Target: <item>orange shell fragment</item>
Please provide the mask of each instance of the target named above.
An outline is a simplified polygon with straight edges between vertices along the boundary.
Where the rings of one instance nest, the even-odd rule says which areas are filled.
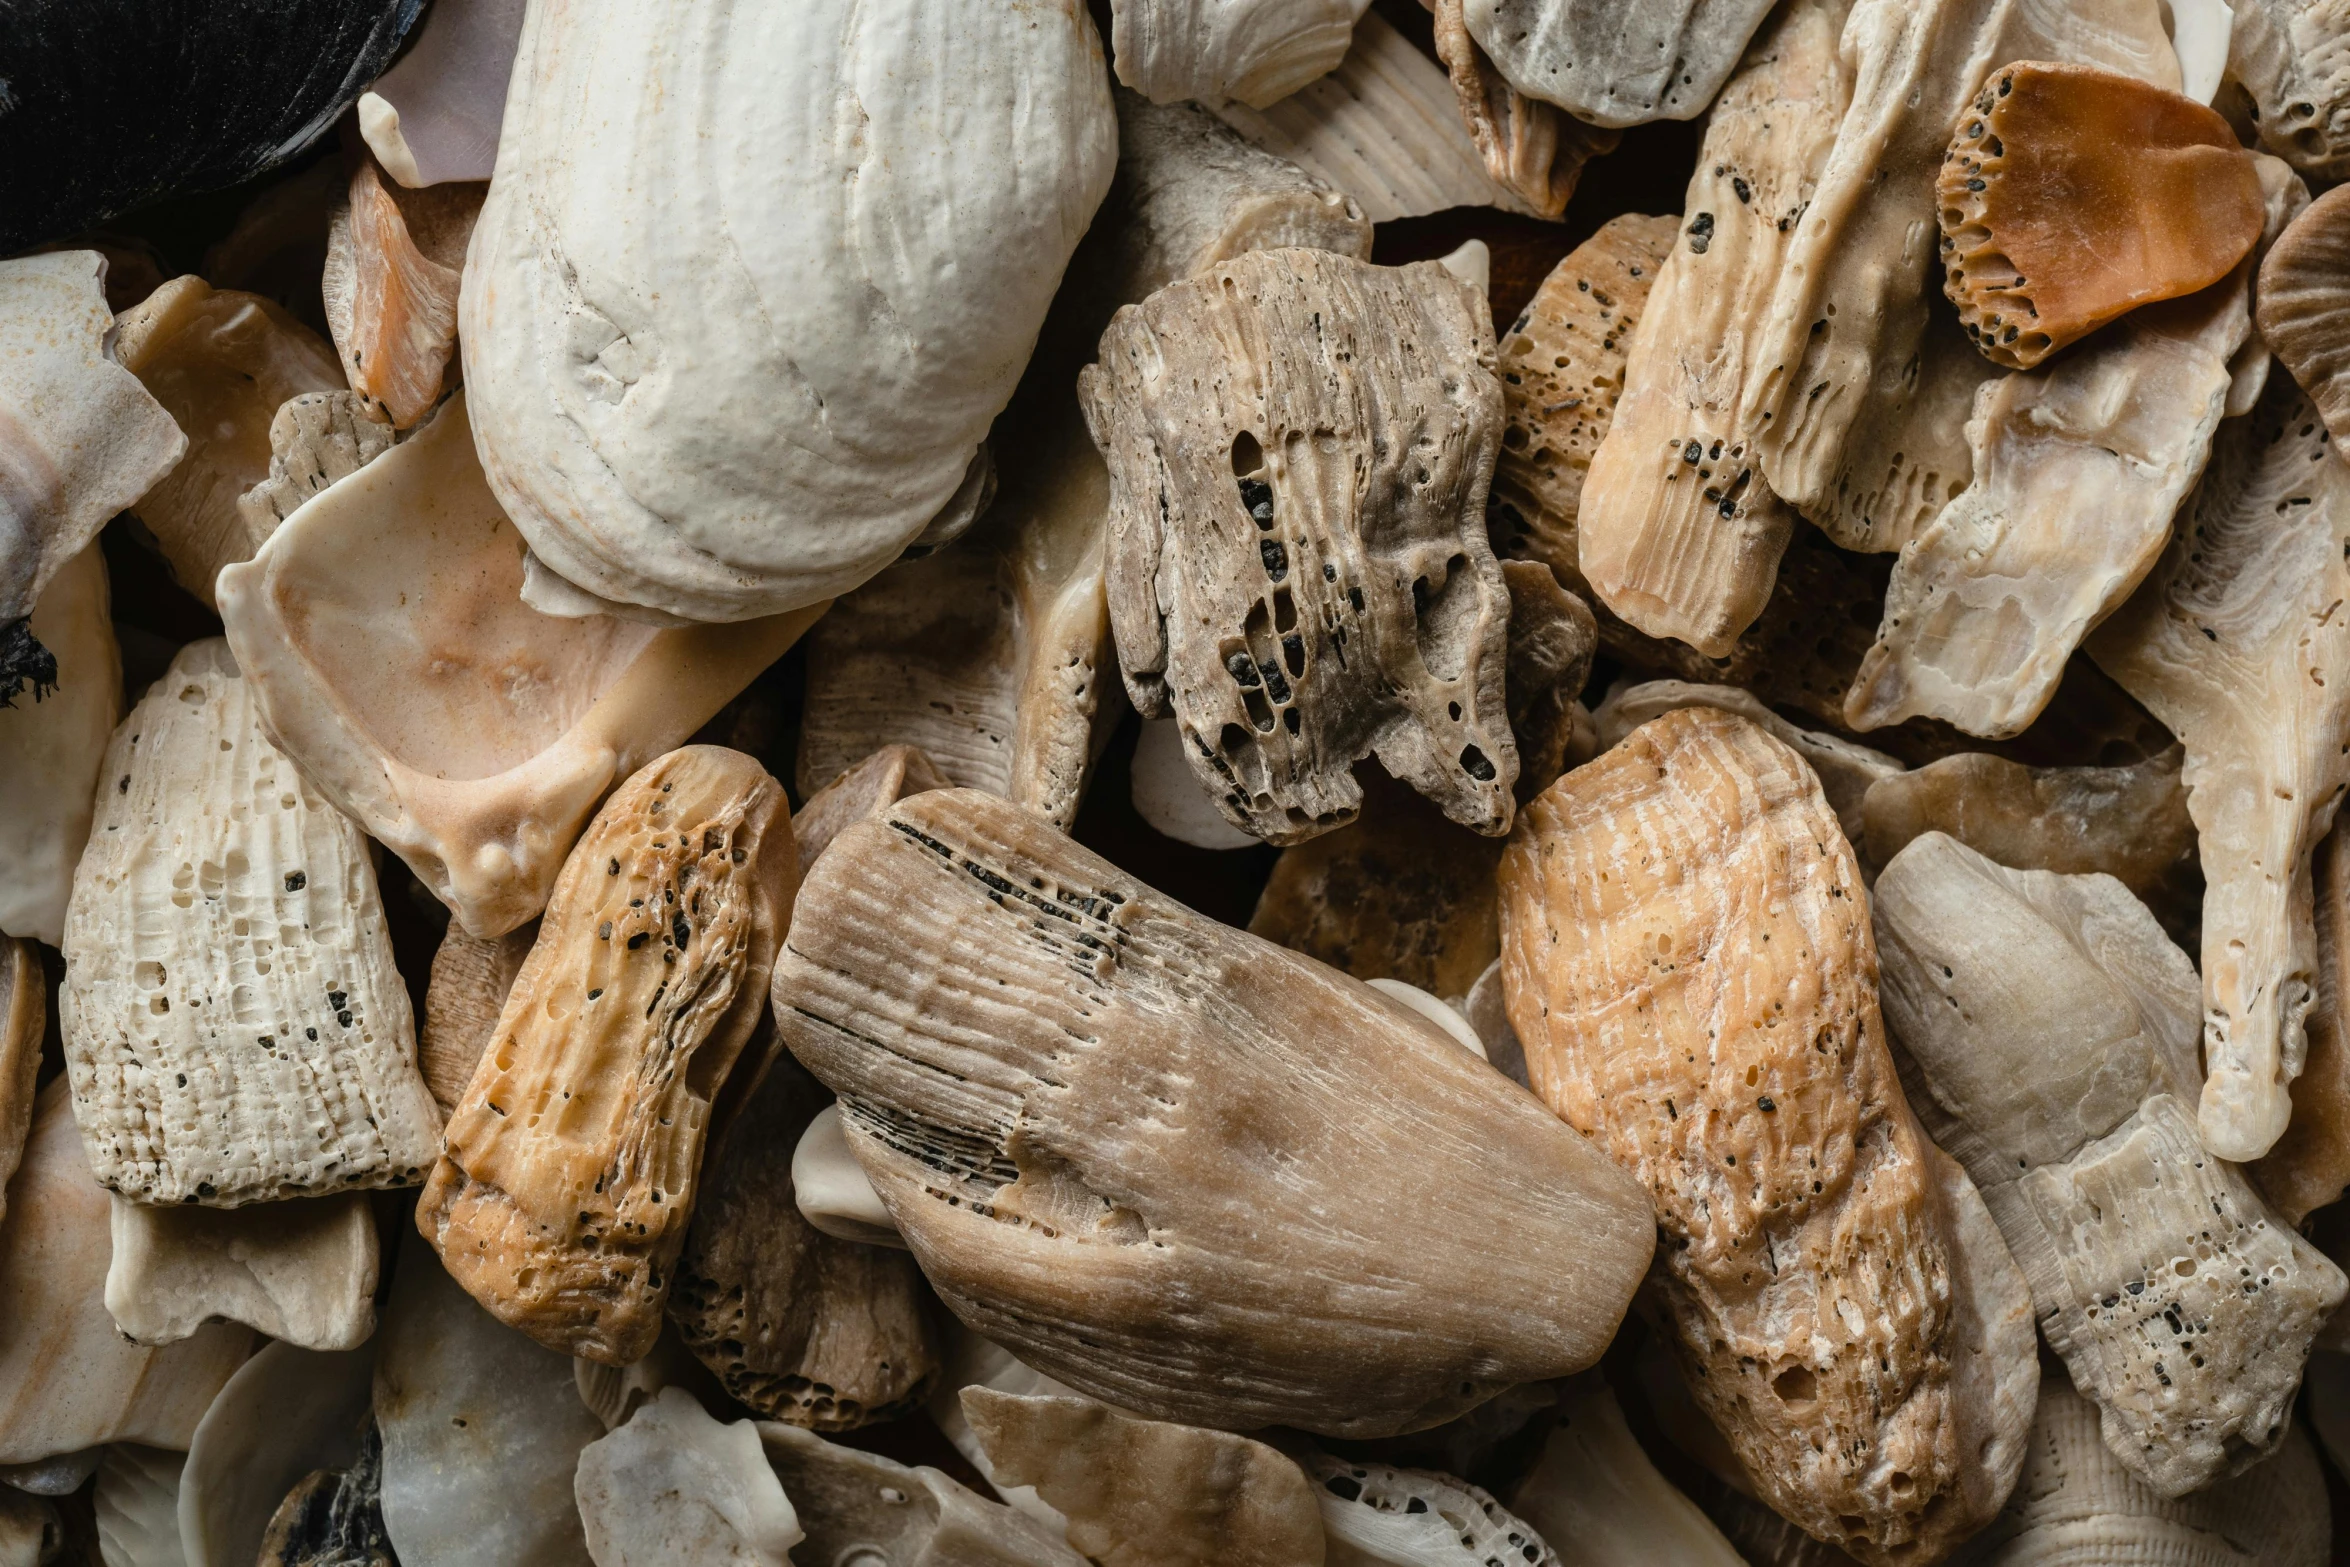
[[[2226,276],[2261,236],[2265,208],[2253,162],[2220,114],[2184,96],[2117,73],[2071,64],[2017,61],[1995,73],[1955,129],[1939,178],[1939,220],[1946,290],[1978,348],[1997,363],[2022,370],[2137,306],[2194,292]]]

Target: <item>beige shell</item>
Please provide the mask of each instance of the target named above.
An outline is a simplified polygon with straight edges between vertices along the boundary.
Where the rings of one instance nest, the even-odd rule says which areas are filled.
[[[1771,5],[1768,0],[1690,0],[1662,7],[1642,0],[1469,0],[1468,29],[1491,52],[1502,74],[1518,89],[1599,126],[1630,126],[1660,119],[1693,120],[1712,104]]]
[[[256,294],[214,289],[197,276],[182,276],[163,285],[116,323],[116,353],[188,435],[187,453],[132,508],[160,545],[176,579],[209,608],[215,606],[214,583],[220,567],[249,559],[267,535],[240,505],[241,495],[268,479],[273,465],[273,422],[283,404],[300,395],[340,390],[344,379],[328,345],[278,304]]]
[[[768,1462],[751,1421],[718,1422],[686,1391],[668,1388],[614,1432],[584,1447],[573,1484],[590,1555],[600,1567],[791,1567],[791,1549],[804,1539],[793,1505]]]
[[[2316,942],[2315,999],[2306,1020],[2307,1048],[2304,1069],[2292,1082],[2292,1117],[2280,1140],[2247,1171],[2286,1224],[2298,1227],[2314,1211],[2337,1202],[2350,1184],[2350,1038],[2346,1038],[2345,996],[2350,996],[2350,944],[2350,906],[2350,835],[2339,825],[2321,842],[2313,858],[2314,921]]]
[[[807,1543],[795,1549],[798,1561],[860,1567],[867,1561],[934,1567],[1084,1567],[1085,1560],[1062,1542],[1057,1531],[994,1501],[986,1500],[935,1468],[909,1466],[880,1455],[839,1445],[794,1426],[762,1423],[757,1427],[768,1461],[796,1504]]]
[[[1931,298],[1917,347],[1914,373],[1906,372],[1894,386],[1871,396],[1856,412],[1846,439],[1846,453],[1838,481],[1804,513],[1829,539],[1845,549],[1872,553],[1901,550],[1967,488],[1974,465],[1967,432],[1981,390],[2005,373],[1986,361],[1966,336],[1946,301]]]
[[[383,407],[396,429],[414,427],[439,399],[455,349],[459,284],[468,240],[487,193],[486,182],[461,182],[407,191],[383,179],[373,158],[363,158],[352,174],[347,199],[333,217],[322,287],[328,324],[351,388]]]
[[[352,391],[299,394],[278,408],[268,427],[271,450],[268,474],[238,499],[239,510],[255,548],[310,498],[390,449],[396,436],[390,424],[370,412],[371,405]]]
[[[571,1362],[574,1383],[580,1402],[596,1416],[607,1432],[617,1429],[668,1388],[677,1387],[705,1404],[721,1401],[726,1396],[714,1376],[696,1359],[671,1324],[664,1324],[648,1353],[623,1367],[576,1357]]]
[[[1334,1567],[1482,1567],[1495,1560],[1528,1567],[1562,1567],[1561,1559],[1528,1524],[1503,1507],[1484,1489],[1449,1474],[1373,1461],[1338,1458],[1301,1443],[1297,1459],[1314,1486],[1328,1544],[1326,1561]]]
[[[122,706],[122,668],[110,616],[109,577],[99,545],[94,542],[58,570],[31,616],[30,631],[56,660],[55,686],[44,693],[25,693],[0,711],[0,931],[54,945],[61,944],[74,873],[88,836],[99,771]]]
[[[844,832],[810,874],[775,982],[775,1016],[786,1045],[841,1097],[851,1143],[934,1287],[967,1324],[1074,1389],[1151,1418],[1244,1429],[1276,1421],[1346,1435],[1431,1425],[1514,1383],[1587,1366],[1612,1333],[1654,1243],[1646,1199],[1619,1170],[1440,1029],[1356,980],[1190,912],[1000,799],[958,789],[917,795]],[[1497,1253],[1483,1234],[1502,1208],[1512,1213],[1513,1246]]]
[[[1370,0],[1112,0],[1112,53],[1118,80],[1157,103],[1190,99],[1217,104],[1231,99],[1259,109],[1271,105],[1332,70],[1347,52],[1353,30]]]
[[[2309,859],[2350,779],[2350,628],[2337,608],[2350,591],[2341,537],[2350,529],[2350,466],[2330,459],[2328,437],[2308,402],[2286,377],[2274,377],[2254,413],[2222,430],[2197,496],[2181,517],[2177,536],[2140,591],[2089,637],[2086,646],[2097,662],[2171,729],[2186,747],[2184,775],[2207,882],[2202,921],[2206,1078],[2199,1121],[2204,1145],[2220,1157],[2248,1161],[2266,1152],[2283,1132],[2290,1112],[2289,1085],[2303,1063],[2303,1018],[2315,991]]]
[[[986,1388],[1009,1394],[1082,1397],[1064,1384],[1022,1363],[1006,1350],[950,1319],[946,1327],[947,1355],[942,1374],[926,1405],[930,1418],[947,1440],[991,1485],[1008,1505],[1046,1525],[1056,1539],[1064,1538],[1068,1520],[1028,1486],[1017,1486],[994,1475],[992,1461],[967,1418],[960,1394],[969,1388]]]
[[[539,926],[536,919],[498,938],[475,938],[453,919],[433,957],[419,1039],[419,1067],[436,1102],[446,1116],[460,1101],[493,1034],[515,980],[536,941]]]
[[[728,626],[669,631],[601,616],[559,620],[522,604],[523,544],[483,482],[461,395],[395,449],[339,482],[278,530],[254,561],[223,573],[219,593],[229,637],[256,688],[273,739],[317,790],[403,859],[474,935],[499,936],[540,914],[573,840],[617,781],[683,741],[794,641],[821,609]]]
[[[338,1468],[354,1461],[369,1408],[374,1345],[351,1351],[321,1353],[278,1342],[264,1344],[224,1385],[199,1422],[181,1472],[182,1506],[187,1522],[179,1537],[187,1567],[241,1567],[257,1558],[271,1522],[292,1488],[320,1467]]]
[[[47,1015],[45,984],[38,951],[30,941],[0,937],[0,1219],[6,1216],[7,1183],[21,1162],[31,1128]]]
[[[1536,216],[1553,219],[1561,218],[1587,161],[1615,150],[1619,133],[1587,122],[1519,89],[1499,70],[1464,19],[1464,0],[1430,0],[1435,13],[1434,44],[1458,97],[1461,113],[1493,179]]]
[[[2228,73],[2246,90],[2256,111],[2255,124],[2262,146],[2317,182],[2337,182],[2350,175],[2350,49],[2345,48],[2340,11],[2331,0],[2238,0],[2229,44]]]
[[[1350,765],[1371,754],[1462,823],[1489,834],[1507,830],[1518,763],[1502,707],[1508,600],[1482,521],[1502,407],[1484,297],[1433,262],[1390,270],[1313,250],[1248,253],[1120,312],[1078,385],[1090,428],[1110,467],[1109,608],[1129,695],[1145,717],[1179,716],[1195,769],[1232,823],[1276,843],[1297,842],[1350,820],[1361,797]]]
[[[221,1206],[417,1182],[436,1156],[440,1116],[417,1070],[410,1001],[396,968],[366,840],[353,824],[316,796],[263,734],[255,696],[223,641],[190,643],[117,731],[106,755],[91,840],[77,872],[64,942],[68,968],[60,1002],[77,1116],[100,1184],[134,1201]]]
[[[13,1488],[0,1487],[0,1561],[15,1567],[43,1567],[64,1557],[68,1544],[65,1526],[55,1507],[45,1499]]]
[[[653,761],[616,790],[574,849],[471,1084],[449,1119],[444,1148],[417,1208],[416,1222],[456,1279],[501,1320],[573,1355],[624,1366],[650,1349],[692,1211],[710,1109],[757,1021],[776,947],[789,920],[798,869],[782,789],[748,756],[698,745]]]
[[[177,1514],[184,1454],[133,1443],[109,1444],[98,1470],[92,1496],[100,1560],[108,1567],[182,1567]]]
[[[2257,316],[2261,336],[2308,393],[2338,440],[2350,439],[2350,196],[2339,187],[2321,196],[2291,222],[2260,263],[2257,288]]]
[[[809,795],[792,822],[802,876],[840,833],[855,822],[880,813],[890,805],[912,794],[954,786],[923,751],[908,745],[883,746]]]
[[[1537,1093],[1650,1187],[1664,1238],[1653,1279],[1693,1389],[1774,1508],[1870,1563],[1932,1557],[1994,1514],[2020,1460],[2033,1358],[2028,1334],[2009,1335],[1996,1288],[1976,1306],[1953,1247],[1956,1206],[1896,1082],[1876,1001],[1876,960],[1857,863],[1805,762],[1751,721],[1700,706],[1660,716],[1529,804],[1502,862],[1502,947],[1508,1006]]]
[[[1598,1373],[1586,1373],[1559,1388],[1558,1423],[1545,1439],[1531,1471],[1506,1497],[1509,1509],[1539,1533],[1565,1567],[1613,1567],[1633,1563],[1671,1564],[1675,1567],[1745,1567],[1745,1561],[1697,1507],[1660,1474],[1631,1431],[1612,1391]]]
[[[348,1350],[365,1342],[375,1328],[374,1298],[379,1272],[379,1245],[369,1198],[361,1192],[226,1210],[187,1205],[160,1207],[113,1197],[111,1211],[112,1254],[106,1281],[106,1307],[127,1340],[162,1345],[184,1340],[212,1319],[242,1322],[271,1338],[316,1350]]]

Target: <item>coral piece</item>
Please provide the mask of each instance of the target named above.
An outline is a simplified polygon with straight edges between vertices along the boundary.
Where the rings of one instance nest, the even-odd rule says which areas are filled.
[[[352,391],[301,394],[282,405],[271,419],[269,430],[271,452],[268,473],[237,501],[249,535],[258,544],[312,497],[389,450],[396,437],[390,423],[371,414],[369,404]]]
[[[2313,902],[2316,949],[2315,998],[2306,1019],[2307,1048],[2303,1072],[2293,1080],[2291,1118],[2281,1139],[2248,1169],[2252,1179],[2286,1224],[2298,1227],[2314,1211],[2339,1201],[2350,1182],[2350,1021],[2343,1009],[2350,990],[2350,945],[2350,835],[2339,824],[2319,845],[2313,857]]]
[[[419,1039],[419,1067],[435,1100],[446,1116],[460,1102],[494,1033],[509,993],[538,935],[538,923],[535,919],[502,936],[486,939],[472,936],[453,919],[433,957]]]
[[[1512,1383],[1581,1369],[1605,1345],[1653,1248],[1646,1199],[1593,1148],[1416,1013],[1331,969],[1191,913],[1000,799],[957,789],[917,795],[844,832],[810,874],[775,982],[775,1017],[786,1046],[841,1096],[850,1142],[933,1285],[964,1322],[1075,1389],[1150,1418],[1243,1429],[1278,1421],[1340,1434],[1378,1434],[1437,1422]],[[1513,1246],[1498,1253],[1482,1238],[1501,1204],[1512,1213]]]
[[[2350,531],[2350,466],[2329,459],[2329,439],[2310,405],[2287,378],[2275,377],[2251,416],[2222,429],[2195,499],[2182,515],[2177,536],[2143,587],[2086,641],[2090,655],[2176,734],[2187,749],[2183,774],[2207,883],[2202,924],[2206,1072],[2199,1122],[2204,1145],[2221,1158],[2247,1162],[2266,1152],[2286,1127],[2290,1083],[2303,1064],[2303,1018],[2315,991],[2309,860],[2350,778],[2350,631],[2337,607],[2350,591],[2341,538]]]
[[[1962,325],[1986,356],[2013,369],[2031,369],[2051,353],[2139,306],[2196,292],[2224,278],[2260,237],[2264,205],[2251,162],[2220,115],[2184,96],[2130,76],[2079,64],[2021,60],[1991,76],[1952,137],[1937,184],[1945,291],[1960,311]]]
[[[38,952],[30,941],[0,937],[0,1218],[5,1218],[7,1184],[21,1162],[31,1129],[47,1014],[44,980]]]
[[[2340,11],[2334,0],[2236,0],[2228,54],[2228,73],[2248,93],[2261,145],[2318,183],[2337,182],[2350,175],[2350,47],[2346,47]]]
[[[1534,215],[1555,220],[1563,215],[1586,163],[1615,149],[1620,136],[1518,90],[1496,66],[1464,21],[1463,0],[1434,0],[1436,49],[1455,90],[1463,118],[1492,178]]]
[[[2317,198],[2278,236],[2260,265],[2256,295],[2260,336],[2306,391],[2338,441],[2350,440],[2350,187],[2338,187]]]
[[[1692,1502],[1659,1473],[1630,1430],[1613,1393],[1599,1374],[1587,1373],[1559,1388],[1558,1422],[1545,1439],[1531,1472],[1508,1494],[1508,1507],[1552,1546],[1563,1567],[1609,1567],[1617,1562],[1668,1562],[1680,1567],[1745,1567],[1745,1560]]]
[[[1110,468],[1109,607],[1128,693],[1145,717],[1179,716],[1199,774],[1232,823],[1276,843],[1295,842],[1351,820],[1361,795],[1348,768],[1368,753],[1439,804],[1452,819],[1489,834],[1507,830],[1518,763],[1502,707],[1508,599],[1481,522],[1502,407],[1483,298],[1435,263],[1387,270],[1322,252],[1296,249],[1245,254],[1119,313],[1078,386],[1089,424]]]
[[[29,618],[31,638],[54,661],[52,689],[34,691],[0,708],[0,932],[61,945],[75,869],[88,838],[99,771],[122,705],[122,669],[110,615],[109,576],[96,541],[61,566]]]
[[[1085,1560],[1063,1544],[1058,1531],[981,1497],[933,1467],[910,1467],[883,1456],[838,1445],[797,1427],[762,1422],[757,1428],[768,1460],[796,1506],[807,1540],[798,1550],[801,1561],[852,1564],[871,1562],[925,1567],[1085,1567]]]
[[[1332,1561],[1357,1567],[1480,1567],[1495,1561],[1539,1567],[1562,1567],[1560,1558],[1527,1523],[1512,1514],[1481,1488],[1451,1475],[1372,1461],[1349,1461],[1303,1446],[1297,1460],[1314,1485]]]
[[[1692,120],[1712,105],[1771,5],[1768,0],[1691,0],[1661,7],[1637,0],[1468,0],[1467,26],[1514,87],[1596,125],[1622,127],[1663,119]]]
[[[437,185],[427,191],[403,192],[384,183],[373,160],[362,160],[352,176],[347,201],[334,214],[322,287],[327,317],[350,387],[383,406],[395,428],[405,430],[418,423],[440,398],[455,348],[460,277],[469,240],[488,190],[483,182]]]
[[[1970,1305],[1953,1250],[1953,1205],[1896,1082],[1876,1001],[1876,957],[1857,865],[1807,765],[1754,723],[1709,708],[1685,708],[1658,718],[1530,804],[1502,862],[1502,947],[1509,1010],[1537,1093],[1642,1179],[1656,1199],[1664,1241],[1653,1278],[1693,1389],[1773,1508],[1867,1562],[1930,1559],[1995,1513],[2018,1464],[2030,1400],[2011,1391],[2033,1375],[2029,1337],[1968,1328],[1968,1311],[1996,1324],[1996,1307]]]
[[[526,9],[525,0],[433,0],[414,40],[356,104],[359,127],[371,151],[403,186],[414,188],[456,181],[486,181],[493,173],[510,77]]]
[[[440,1116],[416,1068],[410,1002],[396,967],[365,837],[308,788],[264,736],[254,695],[223,642],[214,638],[188,645],[117,731],[106,753],[90,844],[77,871],[65,935],[64,1041],[78,1119],[100,1184],[134,1201],[222,1206],[417,1182],[436,1156]]]
[[[370,1425],[371,1366],[377,1354],[374,1344],[358,1350],[320,1353],[273,1341],[265,1344],[231,1376],[197,1425],[181,1475],[186,1567],[241,1567],[255,1560],[290,1492],[315,1469],[341,1470],[357,1465],[362,1455],[361,1429]],[[372,1562],[333,1563],[315,1567],[380,1567]]]
[[[225,1210],[186,1205],[162,1208],[114,1197],[111,1212],[112,1253],[106,1283],[107,1310],[129,1341],[160,1345],[186,1339],[211,1319],[243,1322],[269,1337],[315,1350],[350,1350],[365,1342],[375,1328],[374,1298],[379,1272],[378,1238],[368,1198],[358,1192],[338,1196]]]
[[[791,1549],[805,1538],[792,1505],[767,1460],[751,1421],[717,1422],[687,1393],[671,1387],[609,1435],[587,1445],[580,1453],[574,1487],[590,1553],[599,1567],[704,1567],[790,1567]]]
[[[1212,105],[1231,100],[1262,110],[1335,69],[1348,51],[1357,22],[1370,0],[1112,0],[1112,53],[1118,80],[1153,101],[1164,104],[1192,98]]]

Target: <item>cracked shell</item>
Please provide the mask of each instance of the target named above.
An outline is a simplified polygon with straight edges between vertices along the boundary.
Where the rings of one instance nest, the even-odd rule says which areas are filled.
[[[460,279],[468,242],[486,195],[486,184],[472,181],[410,192],[385,184],[373,159],[363,159],[352,176],[347,196],[332,220],[323,286],[326,315],[350,387],[383,407],[395,427],[404,431],[418,423],[440,398],[455,349]]]
[[[1463,0],[1432,0],[1435,16],[1434,43],[1455,90],[1462,117],[1485,162],[1489,175],[1534,215],[1554,220],[1561,217],[1577,186],[1585,163],[1614,150],[1620,137],[1522,91],[1500,71],[1465,22]]]

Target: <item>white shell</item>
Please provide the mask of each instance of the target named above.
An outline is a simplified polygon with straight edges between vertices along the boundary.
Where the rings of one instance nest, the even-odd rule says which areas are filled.
[[[1392,977],[1375,977],[1365,982],[1371,987],[1400,1002],[1416,1014],[1430,1022],[1461,1048],[1483,1060],[1488,1058],[1485,1046],[1479,1035],[1462,1013],[1422,988]]]
[[[57,659],[58,685],[43,695],[23,691],[0,714],[0,932],[61,945],[74,870],[88,836],[98,771],[121,708],[122,669],[109,615],[108,573],[95,541],[60,567],[30,618],[32,633]]]
[[[226,1210],[182,1204],[163,1208],[112,1197],[112,1256],[106,1284],[107,1308],[126,1337],[137,1343],[162,1344],[185,1339],[211,1319],[243,1322],[270,1337],[315,1350],[351,1350],[373,1332],[380,1252],[369,1197],[355,1193]]]
[[[792,1505],[766,1459],[752,1422],[718,1423],[688,1392],[668,1387],[618,1429],[581,1449],[574,1484],[589,1551],[599,1567],[791,1567],[790,1549],[804,1538]]]
[[[434,0],[400,59],[359,99],[357,116],[362,136],[388,172],[404,186],[417,187],[445,182],[488,179],[493,171],[512,65],[525,11],[525,0]]]
[[[347,1467],[356,1457],[363,1425],[369,1417],[372,1350],[319,1353],[277,1341],[266,1344],[229,1378],[196,1427],[182,1474],[178,1508],[180,1542],[188,1567],[246,1567],[255,1561],[272,1516],[289,1491],[314,1469]]]
[[[1353,32],[1370,0],[1112,0],[1112,50],[1119,80],[1157,103],[1194,99],[1213,104],[1235,100],[1261,110],[1330,72],[1347,53]]]
[[[1262,840],[1229,824],[1183,754],[1182,726],[1176,718],[1143,720],[1129,769],[1131,804],[1145,823],[1160,834],[1195,848],[1218,851],[1256,847]]]
[[[794,1199],[802,1215],[819,1230],[838,1239],[904,1249],[906,1245],[895,1221],[857,1161],[847,1141],[837,1102],[819,1111],[798,1140],[790,1165]]]

